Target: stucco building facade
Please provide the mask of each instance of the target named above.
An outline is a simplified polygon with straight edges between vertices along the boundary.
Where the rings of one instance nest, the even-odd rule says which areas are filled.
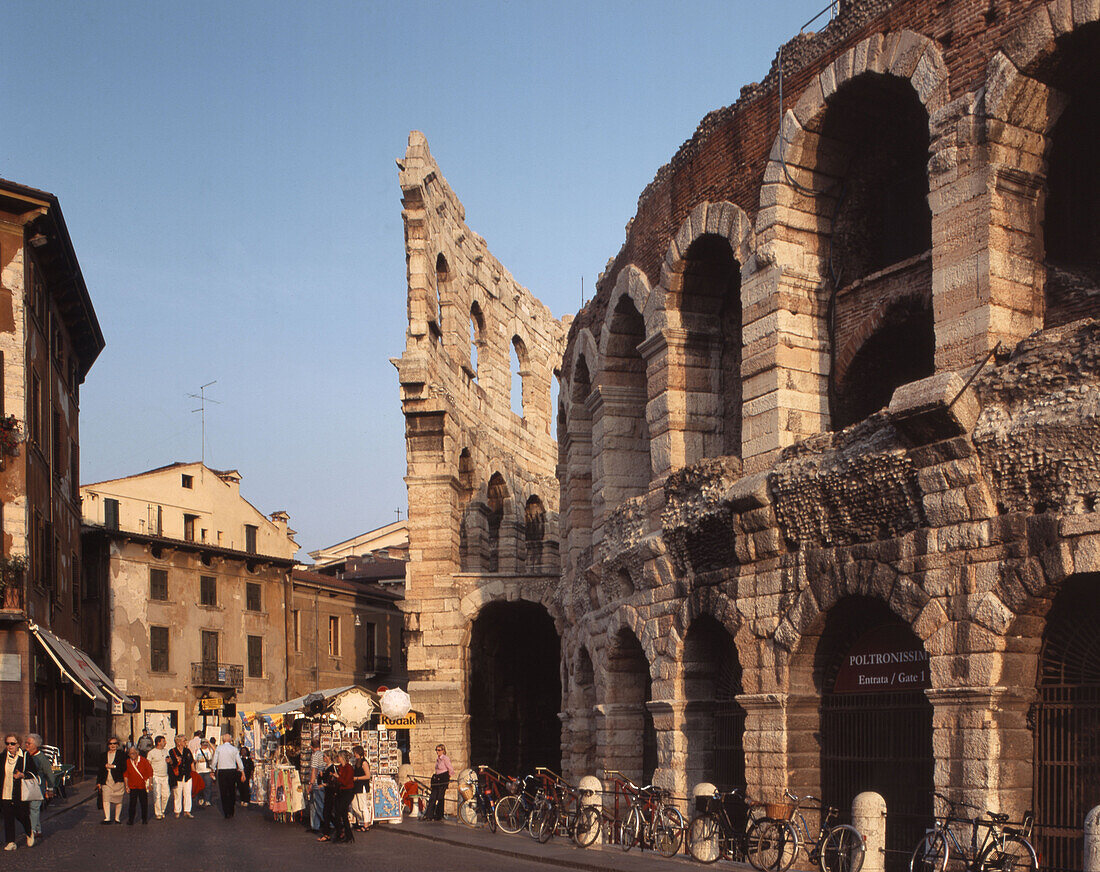
[[[430,331],[439,310],[464,326],[489,255],[453,276],[445,240],[470,234],[417,133],[402,164],[411,325],[400,370],[409,456],[410,552],[409,628],[419,647],[415,704],[438,713],[468,762],[509,762],[477,738],[479,662],[500,663],[516,640],[503,629],[527,621],[527,640],[548,620],[559,663],[554,675],[531,675],[547,695],[559,694],[561,768],[574,777],[608,768],[665,784],[683,797],[695,782],[744,783],[752,796],[776,797],[786,788],[845,808],[860,790],[877,790],[889,806],[887,849],[908,852],[932,817],[931,790],[1017,817],[1033,808],[1046,869],[1080,869],[1083,815],[1100,801],[1100,688],[1095,629],[1100,613],[1100,549],[1096,342],[1100,328],[1100,174],[1093,159],[1100,80],[1100,6],[1090,2],[849,0],[825,27],[787,42],[763,81],[746,86],[735,104],[711,113],[646,190],[593,299],[570,321],[563,354],[550,326],[538,350],[561,376],[557,418],[557,500],[541,490],[556,564],[531,577],[519,555],[495,563],[469,507],[518,519],[526,490],[513,484],[493,503],[493,476],[540,483],[547,466],[545,433],[503,456],[463,454],[465,432],[488,442],[515,431],[502,395],[471,396],[454,374],[467,334],[455,329],[451,356]],[[507,293],[487,304],[508,324]],[[460,570],[469,553],[481,559],[474,572]],[[542,717],[530,699],[520,720]],[[433,650],[426,629],[446,629]]]

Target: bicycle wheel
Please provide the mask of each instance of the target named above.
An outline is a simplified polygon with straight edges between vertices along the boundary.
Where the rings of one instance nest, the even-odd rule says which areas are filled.
[[[636,844],[640,842],[644,824],[640,809],[636,805],[629,810],[623,825],[621,839],[621,847],[623,851],[628,851]]]
[[[491,833],[495,833],[498,827],[495,812],[495,807],[491,804],[487,803],[485,806],[485,815],[488,828]]]
[[[544,844],[552,837],[557,827],[558,815],[557,808],[549,804],[541,811],[535,832],[535,836],[538,842]]]
[[[459,804],[457,814],[459,820],[465,825],[476,828],[478,825],[478,813],[476,800],[470,799],[465,799]]]
[[[585,848],[597,841],[600,835],[602,816],[598,806],[584,806],[578,813],[574,823],[573,834],[574,840],[579,847]]]
[[[516,834],[522,829],[525,823],[524,808],[518,796],[509,795],[504,797],[497,803],[494,816],[499,827],[503,832],[510,834]]]
[[[720,827],[716,818],[709,814],[693,818],[687,830],[686,839],[688,852],[696,861],[707,864],[716,862],[721,856],[721,846]]]
[[[653,848],[663,856],[669,858],[675,856],[679,850],[683,837],[685,827],[682,815],[674,806],[663,806],[659,810],[653,826]]]
[[[1038,867],[1037,858],[1033,848],[1029,842],[1020,835],[1005,835],[1002,840],[990,845],[980,856],[976,868],[982,872],[1036,872]]]
[[[945,872],[949,856],[949,848],[946,840],[942,833],[935,831],[927,834],[918,845],[911,857],[909,868],[911,872]]]
[[[789,822],[780,820],[762,819],[755,828],[755,843],[749,857],[750,864],[762,872],[785,872],[793,862],[798,852],[799,843],[796,831]]]
[[[865,850],[863,838],[855,828],[846,824],[832,827],[821,845],[819,861],[822,872],[859,872],[862,866]]]

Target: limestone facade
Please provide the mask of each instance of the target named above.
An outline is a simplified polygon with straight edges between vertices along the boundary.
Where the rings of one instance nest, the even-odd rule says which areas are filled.
[[[664,783],[681,796],[717,769],[758,797],[812,793],[844,808],[858,790],[879,790],[892,810],[887,848],[909,851],[931,816],[930,789],[1017,817],[1034,808],[1048,868],[1081,868],[1073,833],[1099,799],[1100,767],[1086,740],[1100,722],[1100,679],[1088,628],[1100,613],[1100,546],[1096,348],[1100,294],[1100,176],[1085,151],[1096,141],[1100,76],[1100,5],[1089,0],[910,2],[847,0],[823,31],[789,41],[763,81],[746,87],[735,105],[711,113],[642,195],[622,248],[601,278],[595,298],[571,321],[563,358],[551,330],[539,350],[561,374],[558,426],[560,580],[521,577],[519,552],[494,577],[456,572],[464,553],[486,559],[484,525],[470,525],[462,488],[491,505],[493,464],[478,456],[463,479],[463,422],[475,422],[482,441],[514,438],[517,421],[488,413],[467,369],[463,393],[464,332],[441,344],[433,335],[432,265],[442,227],[459,228],[461,210],[414,133],[402,169],[410,295],[410,342],[399,366],[408,428],[410,515],[410,668],[424,671],[413,687],[439,703],[450,742],[463,748],[471,622],[495,601],[522,598],[542,603],[561,639],[561,765],[572,778],[606,768]],[[889,673],[897,693],[851,692],[844,683],[876,681],[851,667],[877,658],[916,665]],[[510,474],[539,483],[551,442],[512,446]],[[462,289],[498,267],[484,254],[475,273],[460,272]],[[1068,711],[1091,725],[1076,733],[1052,713]],[[1060,766],[1081,774],[1074,784],[1050,776]]]

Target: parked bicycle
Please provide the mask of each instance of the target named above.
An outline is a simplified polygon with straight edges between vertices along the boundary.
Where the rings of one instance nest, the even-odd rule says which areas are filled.
[[[636,844],[644,850],[647,846],[666,857],[673,857],[680,848],[685,828],[685,822],[682,814],[671,802],[671,791],[652,785],[638,788],[637,801],[631,808],[624,822],[621,845],[624,851],[628,851]]]
[[[491,833],[496,831],[498,826],[495,814],[495,804],[506,794],[509,779],[490,767],[483,765],[477,767],[476,779],[470,784],[474,795],[461,800],[458,809],[458,817],[461,822],[472,827],[487,825]]]
[[[526,826],[542,790],[542,780],[534,774],[529,774],[509,789],[509,793],[501,798],[495,805],[494,817],[501,831],[510,834],[516,834]]]
[[[605,789],[598,804],[583,805],[578,814],[574,840],[583,848],[595,843],[602,836],[607,844],[621,844],[624,820],[632,804],[632,799],[637,793],[637,788],[617,770],[604,770],[604,784],[610,783],[610,789]],[[606,796],[611,798],[610,807],[604,802]]]
[[[755,842],[749,855],[750,864],[762,872],[785,872],[794,863],[800,849],[804,850],[810,863],[819,867],[824,872],[858,872],[862,866],[865,850],[863,838],[855,828],[846,824],[830,824],[838,813],[837,809],[823,806],[820,799],[811,796],[797,797],[788,790],[784,794],[789,803],[767,804],[767,817],[761,821],[755,831]],[[816,841],[812,837],[801,809],[802,802],[813,802],[819,805],[821,814],[819,830]]]
[[[945,872],[950,861],[952,868],[972,872],[1036,872],[1038,865],[1037,855],[1029,839],[1033,823],[1032,813],[1026,812],[1020,825],[1009,825],[1009,815],[983,811],[979,807],[960,801],[954,801],[935,791],[934,796],[947,805],[946,814],[936,816],[933,827],[925,836],[914,851],[910,863],[910,872]],[[964,834],[961,839],[955,832],[960,826],[970,831],[969,845]],[[968,809],[979,813],[972,818],[960,809]],[[985,833],[979,841],[979,832]]]
[[[764,813],[762,805],[751,803],[741,789],[723,793],[717,790],[710,796],[702,795],[696,796],[696,812],[688,826],[685,837],[687,851],[693,859],[703,863],[712,863],[721,858],[740,861],[746,860],[755,845],[755,830]]]
[[[585,807],[581,803],[582,797],[593,793],[574,788],[563,780],[558,780],[544,793],[531,817],[534,821],[533,834],[540,843],[546,843],[556,832],[565,835],[582,847],[586,847],[594,841],[590,816],[584,812]]]

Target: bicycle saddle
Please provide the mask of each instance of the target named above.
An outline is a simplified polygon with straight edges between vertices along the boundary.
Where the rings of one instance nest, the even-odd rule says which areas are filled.
[[[991,820],[996,823],[1004,823],[1008,821],[1010,816],[1007,814],[988,812],[987,813]]]

